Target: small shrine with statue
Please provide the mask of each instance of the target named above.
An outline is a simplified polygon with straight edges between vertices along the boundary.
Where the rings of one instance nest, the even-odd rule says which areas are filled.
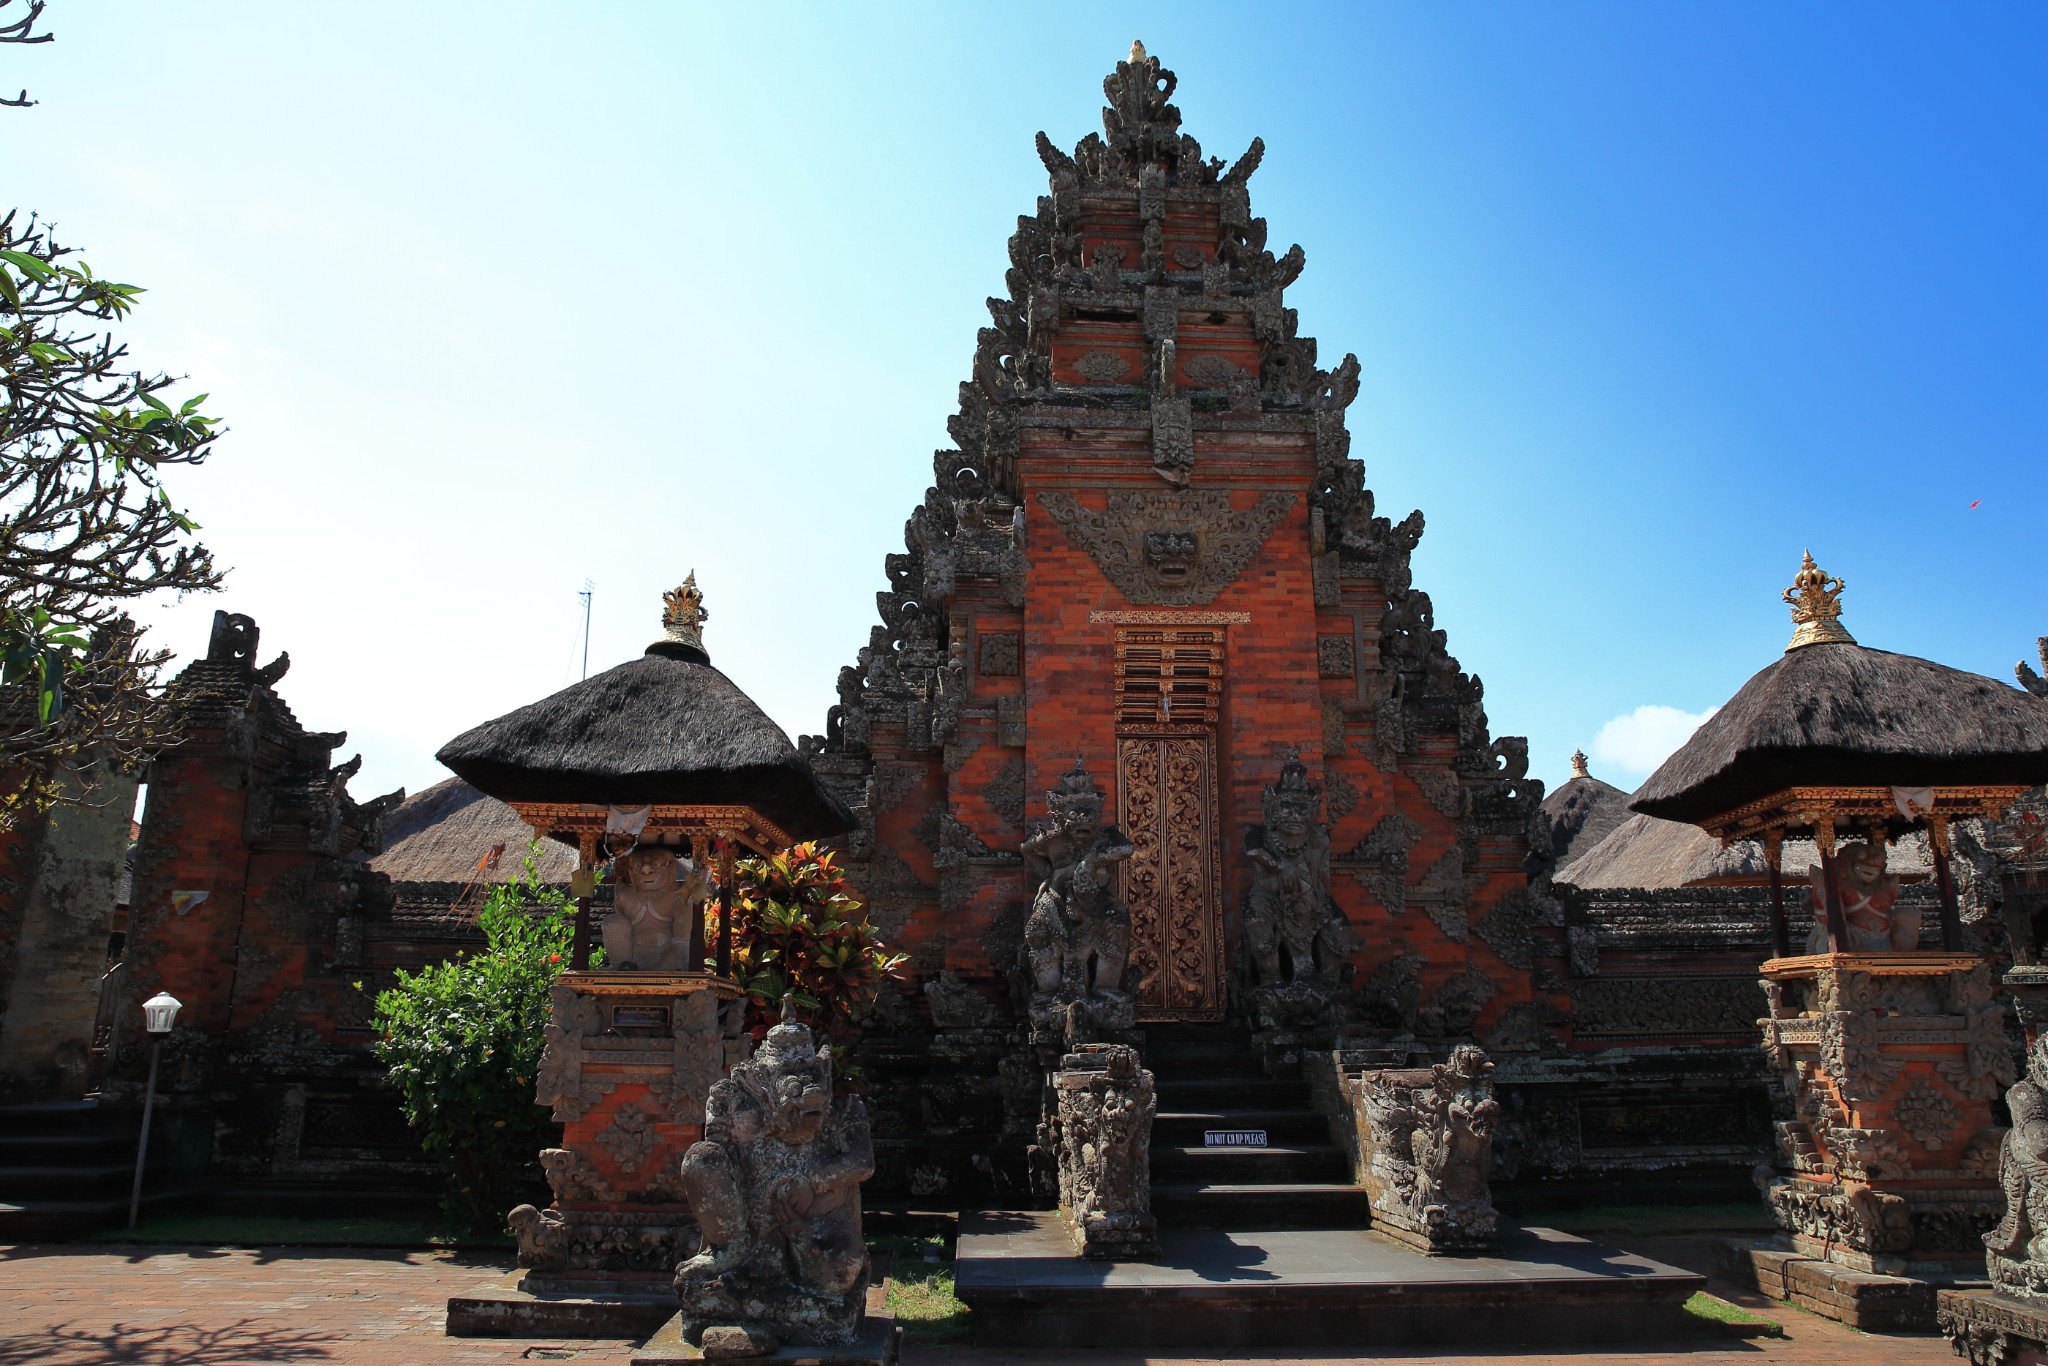
[[[1758,1178],[1784,1234],[1778,1247],[1725,1249],[1730,1265],[1765,1288],[1867,1329],[1927,1327],[1936,1286],[1982,1265],[1982,1234],[2000,1221],[2002,1128],[1995,1105],[2016,1076],[1991,960],[1964,942],[1951,863],[1952,826],[1967,818],[1994,818],[2044,776],[2048,713],[2021,691],[1924,660],[1860,646],[1840,622],[1843,581],[1821,572],[1809,554],[1786,594],[1796,630],[1783,658],[1748,681],[1635,795],[1635,811],[1696,824],[1727,841],[1758,839],[1771,874],[1774,956],[1762,965],[1764,1052],[1781,1077],[1791,1114],[1777,1124],[1778,1166]],[[1937,927],[1900,899],[1900,878],[1887,870],[1886,846],[1917,831],[1926,841],[1939,894]],[[1810,837],[1819,855],[1802,885],[1811,912],[1796,931],[1788,917],[1780,851],[1791,837]]]

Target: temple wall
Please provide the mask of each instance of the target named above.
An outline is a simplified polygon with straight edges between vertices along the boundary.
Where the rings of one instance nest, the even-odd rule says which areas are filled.
[[[87,1090],[96,1016],[136,789],[133,776],[100,777],[83,806],[60,806],[0,838],[0,997],[0,1102],[78,1099]]]

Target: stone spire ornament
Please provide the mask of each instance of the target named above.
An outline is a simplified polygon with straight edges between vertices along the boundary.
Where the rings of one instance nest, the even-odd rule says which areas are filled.
[[[702,606],[703,596],[697,586],[692,568],[681,585],[663,594],[664,608],[662,622],[664,629],[664,640],[703,652],[701,624],[708,619],[708,610]]]
[[[1821,643],[1856,644],[1854,638],[1839,622],[1841,611],[1839,599],[1846,586],[1845,579],[1829,576],[1818,568],[1809,550],[1803,553],[1803,563],[1792,584],[1781,596],[1790,605],[1795,631],[1786,652]]]

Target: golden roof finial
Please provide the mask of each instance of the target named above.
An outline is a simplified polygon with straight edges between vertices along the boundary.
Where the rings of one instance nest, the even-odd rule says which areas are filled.
[[[1128,60],[1133,65],[1142,64],[1146,59],[1148,54],[1141,40],[1133,40]]]
[[[696,584],[693,568],[680,586],[665,593],[662,622],[667,640],[703,650],[700,624],[708,619],[708,612],[702,605],[702,595]]]
[[[1839,577],[1830,577],[1817,567],[1809,551],[1804,552],[1802,566],[1791,585],[1782,595],[1784,601],[1791,605],[1791,616],[1796,628],[1786,652],[1820,643],[1855,643],[1854,638],[1839,622],[1841,610],[1839,599],[1847,583]]]
[[[1589,778],[1588,758],[1582,750],[1575,750],[1570,760],[1574,778]]]

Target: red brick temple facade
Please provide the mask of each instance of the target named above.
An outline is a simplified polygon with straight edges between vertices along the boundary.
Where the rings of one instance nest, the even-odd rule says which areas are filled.
[[[993,299],[934,479],[878,594],[881,617],[809,754],[862,821],[848,864],[889,941],[911,954],[938,1024],[990,1025],[1015,1013],[1022,927],[1034,886],[1017,851],[1076,758],[1108,796],[1108,813],[1136,847],[1119,875],[1132,920],[1131,984],[1141,1023],[1240,1019],[1245,975],[1240,906],[1252,874],[1244,850],[1284,762],[1297,751],[1319,793],[1334,897],[1359,942],[1343,966],[1359,1019],[1384,1031],[1513,1047],[1569,1038],[1564,917],[1531,859],[1542,786],[1526,778],[1526,741],[1491,736],[1478,679],[1459,668],[1408,565],[1424,519],[1379,516],[1344,424],[1359,383],[1355,356],[1324,368],[1284,294],[1304,269],[1299,246],[1275,255],[1248,198],[1262,143],[1226,166],[1181,132],[1172,74],[1139,49],[1106,80],[1105,129],[1066,154],[1038,135],[1051,186],[1009,242],[1008,297]]]

